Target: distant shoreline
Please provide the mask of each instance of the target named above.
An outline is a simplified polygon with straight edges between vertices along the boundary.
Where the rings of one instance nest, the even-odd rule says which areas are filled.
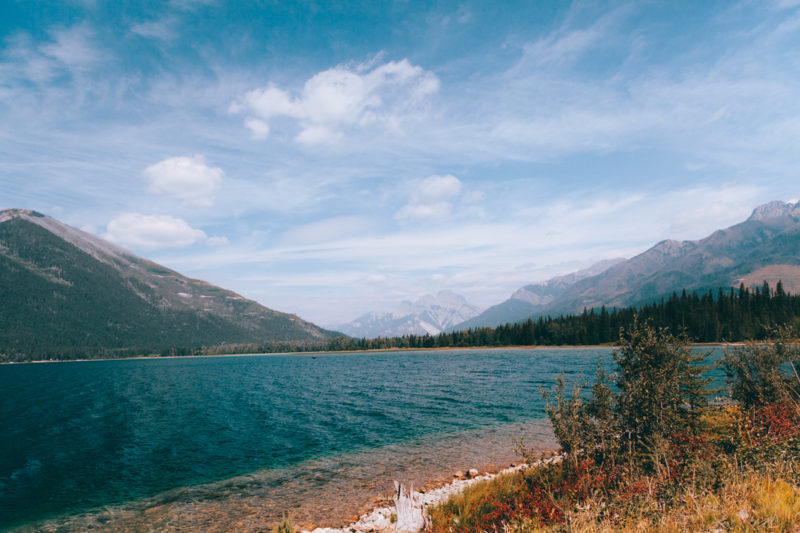
[[[528,345],[494,346],[442,347],[418,348],[391,348],[356,350],[333,350],[281,352],[260,352],[229,354],[211,354],[171,355],[163,356],[155,354],[113,358],[56,359],[25,361],[12,361],[0,362],[0,365],[8,365],[54,363],[68,363],[102,361],[140,360],[159,359],[178,359],[216,357],[242,357],[272,355],[308,355],[308,356],[359,353],[425,352],[452,351],[486,351],[509,350],[583,349],[617,348],[618,344],[596,344],[594,345]],[[745,342],[692,343],[688,346],[695,348],[721,348],[739,346],[743,346]]]

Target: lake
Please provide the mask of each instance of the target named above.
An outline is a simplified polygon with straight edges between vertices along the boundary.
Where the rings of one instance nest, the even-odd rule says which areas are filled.
[[[211,530],[224,523],[243,530],[263,526],[290,509],[301,523],[343,525],[379,495],[389,495],[395,479],[420,484],[449,476],[456,470],[504,466],[516,458],[511,439],[524,435],[527,444],[541,448],[554,447],[539,387],[550,388],[557,374],[592,376],[601,355],[610,368],[610,348],[563,349],[510,349],[201,357],[0,365],[0,529],[71,531],[90,529],[135,529],[146,523],[159,530],[190,528]]]

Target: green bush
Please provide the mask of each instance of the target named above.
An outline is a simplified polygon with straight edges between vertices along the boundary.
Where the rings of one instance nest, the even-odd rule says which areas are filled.
[[[636,319],[627,331],[621,331],[618,350],[614,351],[614,359],[619,367],[619,374],[614,378],[618,391],[614,396],[613,412],[622,435],[637,450],[677,433],[694,430],[699,408],[706,406],[708,398],[713,392],[707,388],[711,380],[702,376],[710,367],[701,363],[707,355],[692,353],[687,335],[674,336],[664,328],[655,328],[648,322],[640,324]]]
[[[792,343],[792,330],[787,327],[778,327],[773,329],[767,339],[763,342],[749,341],[743,346],[726,350],[723,363],[728,379],[732,398],[737,401],[747,410],[755,410],[771,404],[799,399],[798,392],[800,380],[797,375],[797,369],[800,364],[800,351],[796,345]]]
[[[572,395],[565,394],[566,381],[560,376],[550,392],[542,391],[546,401],[546,411],[560,445],[572,462],[576,463],[581,456],[588,456],[602,463],[608,460],[615,462],[620,451],[627,451],[629,459],[636,455],[649,455],[661,448],[672,435],[694,430],[699,410],[707,404],[708,396],[714,392],[706,388],[710,380],[701,375],[710,367],[701,363],[706,355],[693,353],[686,335],[674,336],[664,328],[656,328],[648,321],[640,323],[635,318],[632,327],[620,331],[619,346],[613,356],[619,370],[617,374],[607,376],[599,363],[591,396],[586,399],[580,393],[586,386],[580,381],[573,385]]]

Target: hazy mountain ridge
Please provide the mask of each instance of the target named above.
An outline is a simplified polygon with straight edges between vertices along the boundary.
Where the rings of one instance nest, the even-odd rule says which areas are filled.
[[[544,309],[572,285],[585,278],[596,275],[626,260],[622,258],[616,258],[598,262],[585,269],[537,283],[527,285],[514,292],[509,299],[487,309],[477,316],[453,326],[450,330],[459,330],[487,326],[496,326],[526,319]]]
[[[748,219],[731,227],[715,231],[707,237],[696,241],[663,241],[645,252],[596,276],[582,280],[571,287],[544,310],[550,314],[581,312],[583,308],[605,306],[618,307],[638,304],[682,289],[696,290],[737,285],[751,273],[771,265],[800,265],[800,205],[781,202],[771,202],[756,208]]]
[[[438,334],[467,319],[477,315],[481,310],[469,303],[464,297],[446,289],[434,295],[426,295],[414,302],[404,301],[396,309],[389,312],[369,312],[348,323],[335,326],[337,330],[358,338],[390,337],[408,335]]]
[[[712,289],[720,287],[737,286],[744,281],[749,286],[782,280],[787,291],[800,286],[800,203],[773,201],[755,208],[748,219],[725,229],[721,229],[698,241],[664,240],[629,260],[613,260],[609,263],[599,263],[586,271],[553,279],[543,283],[528,285],[515,292],[510,299],[488,309],[477,317],[457,325],[453,329],[494,326],[540,316],[579,313],[585,308],[622,307],[649,302],[675,291]]]
[[[0,288],[4,296],[4,312],[0,311],[0,352],[35,353],[84,348],[89,350],[142,347],[194,346],[227,343],[324,340],[334,335],[295,316],[270,309],[230,291],[182,275],[88,234],[33,211],[13,209],[0,211]]]

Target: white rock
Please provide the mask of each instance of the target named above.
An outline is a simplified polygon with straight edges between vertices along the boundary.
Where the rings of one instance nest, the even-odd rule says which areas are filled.
[[[475,469],[470,470],[471,479],[456,479],[449,484],[423,493],[413,492],[413,486],[410,490],[406,490],[396,481],[395,507],[384,507],[373,510],[361,516],[357,521],[342,529],[330,528],[317,528],[310,532],[306,531],[302,533],[343,533],[376,531],[377,532],[417,533],[425,528],[428,517],[427,508],[445,501],[451,496],[459,493],[472,484],[493,478],[497,475],[528,469],[528,465],[524,463],[503,470],[497,474],[489,474],[479,475]],[[548,464],[560,461],[562,456],[556,456],[536,464]],[[396,522],[392,525],[391,518],[392,513],[396,515]]]
[[[406,491],[400,482],[395,481],[396,494],[395,497],[396,521],[394,529],[396,533],[416,533],[420,531],[425,527],[427,514],[423,500],[423,495],[419,493],[415,493],[412,486]]]

